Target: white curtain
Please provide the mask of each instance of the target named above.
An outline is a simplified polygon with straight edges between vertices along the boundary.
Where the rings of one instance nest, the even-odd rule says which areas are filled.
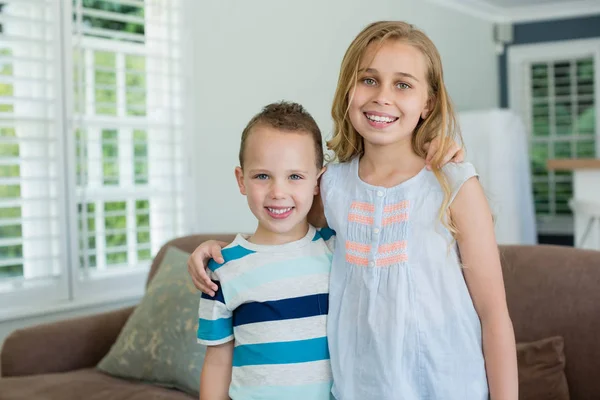
[[[467,153],[467,160],[474,164],[480,176],[480,180],[492,209],[495,219],[495,228],[498,244],[537,244],[536,225],[528,150],[527,134],[520,118],[510,110],[492,109],[494,110],[459,112],[460,125]]]

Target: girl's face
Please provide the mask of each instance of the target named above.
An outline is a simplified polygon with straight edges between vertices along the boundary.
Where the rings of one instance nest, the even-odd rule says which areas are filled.
[[[359,65],[358,78],[353,92],[350,93],[349,117],[353,126],[365,141],[365,145],[384,146],[411,139],[412,134],[420,118],[425,118],[429,111],[429,102],[426,61],[423,54],[415,47],[399,40],[389,40],[381,44],[375,42],[368,46],[363,57],[363,64]]]

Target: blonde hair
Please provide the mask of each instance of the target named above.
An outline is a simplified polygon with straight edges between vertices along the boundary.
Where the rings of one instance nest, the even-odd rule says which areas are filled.
[[[334,158],[341,162],[346,162],[365,153],[363,139],[353,126],[348,115],[350,95],[358,80],[358,72],[367,48],[371,43],[377,42],[381,44],[387,40],[398,40],[411,45],[420,50],[426,60],[429,98],[433,106],[425,119],[420,119],[412,135],[412,149],[421,158],[426,158],[425,144],[437,137],[439,138],[439,148],[431,163],[433,171],[444,192],[444,198],[439,213],[439,219],[454,237],[458,232],[449,215],[449,206],[451,199],[451,190],[449,182],[438,166],[451,146],[457,138],[462,143],[461,137],[451,101],[444,84],[441,58],[433,42],[421,31],[410,24],[400,21],[379,21],[369,25],[360,32],[350,45],[343,59],[332,108],[332,115],[334,122],[334,135],[327,143],[328,148],[334,153]]]

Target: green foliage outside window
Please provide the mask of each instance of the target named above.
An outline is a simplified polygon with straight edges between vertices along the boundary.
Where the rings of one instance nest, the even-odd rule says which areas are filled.
[[[594,84],[595,80],[593,58],[572,61],[556,62],[552,64],[534,64],[531,69],[531,91],[532,97],[531,120],[531,129],[533,137],[530,148],[531,167],[534,178],[533,189],[537,215],[547,215],[552,213],[550,204],[553,195],[556,215],[571,215],[568,202],[572,195],[572,173],[568,171],[547,171],[546,164],[548,159],[565,158],[593,158],[597,156],[595,151],[596,141],[596,125]]]
[[[103,51],[94,51],[94,99],[96,103],[95,114],[117,116],[116,53]],[[146,61],[144,57],[125,54],[125,104],[127,116],[146,116]],[[119,185],[117,130],[103,131],[102,160],[104,185]],[[82,16],[82,23],[89,27],[109,31],[122,32],[141,36],[138,42],[143,42],[145,27],[143,23],[118,21],[92,16]],[[74,11],[73,20],[77,19],[76,10],[78,5],[85,9],[93,9],[144,18],[144,8],[116,3],[109,0],[73,0]],[[75,49],[73,53],[74,105],[76,113],[85,113],[86,80],[82,52]],[[145,131],[135,131],[134,136],[134,171],[136,184],[146,184],[148,171],[147,160],[147,140]],[[95,251],[95,203],[87,203],[86,208],[86,233],[82,224],[83,212],[81,204],[78,210],[81,237],[80,248],[86,247],[91,251]],[[0,207],[0,220],[14,219],[16,223],[0,226],[0,239],[19,238],[23,235],[21,225],[18,221],[21,217],[21,206],[9,207]],[[87,153],[85,145],[86,136],[84,131],[76,130],[76,158],[77,184],[84,187],[87,183],[87,170],[86,165]],[[127,252],[109,252],[112,247],[126,246],[126,233],[106,234],[107,264],[127,263]],[[126,229],[125,202],[108,202],[104,204],[105,212],[123,211],[123,215],[105,218],[105,229]],[[14,103],[6,97],[13,97],[13,84],[0,82],[0,113],[10,114],[14,113]],[[0,262],[23,258],[22,245],[0,246]],[[0,184],[0,199],[18,199],[21,195],[20,183]],[[0,159],[19,158],[19,142],[2,142],[0,146]],[[11,265],[0,265],[0,278],[23,275],[23,265],[19,262]],[[20,178],[19,164],[0,166],[0,178]],[[9,62],[0,62],[0,76],[13,76],[13,65]],[[14,127],[0,126],[0,137],[17,137]],[[138,215],[136,222],[140,226],[149,228],[149,215]],[[149,243],[149,231],[137,235],[138,244]],[[137,258],[145,260],[150,258],[150,250],[139,250]],[[6,56],[11,56],[11,49],[0,47],[0,61]],[[90,254],[87,262],[90,267],[96,267],[96,255]],[[148,200],[137,201],[136,206],[145,204],[144,209],[149,209]],[[0,7],[0,16],[4,7],[3,3]],[[85,261],[81,258],[82,267]]]

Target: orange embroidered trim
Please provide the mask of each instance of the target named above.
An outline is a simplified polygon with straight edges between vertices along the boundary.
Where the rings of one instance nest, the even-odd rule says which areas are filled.
[[[361,257],[349,254],[346,254],[346,261],[351,264],[363,266],[367,266],[368,264],[368,258],[366,257]]]
[[[404,262],[408,261],[408,255],[404,253],[389,257],[381,258],[376,261],[376,265],[380,267],[383,267],[398,263]]]
[[[403,250],[407,248],[407,242],[405,241],[397,241],[399,242],[395,242],[379,246],[378,251],[378,253],[389,253],[400,250]]]
[[[375,206],[372,204],[364,202],[356,202],[356,201],[351,203],[350,209],[353,210],[357,210],[372,213],[375,211]]]
[[[374,221],[373,217],[366,216],[352,213],[351,212],[348,216],[348,221],[366,225],[373,225]]]
[[[401,214],[396,215],[389,217],[383,218],[382,222],[382,226],[386,226],[395,223],[408,221],[409,217],[408,213],[403,213]]]
[[[356,242],[346,241],[346,249],[352,251],[363,253],[369,253],[371,250],[371,246],[369,245],[358,243]]]
[[[408,209],[409,205],[409,200],[405,200],[398,203],[385,206],[384,209],[384,213],[391,213],[402,210]]]

